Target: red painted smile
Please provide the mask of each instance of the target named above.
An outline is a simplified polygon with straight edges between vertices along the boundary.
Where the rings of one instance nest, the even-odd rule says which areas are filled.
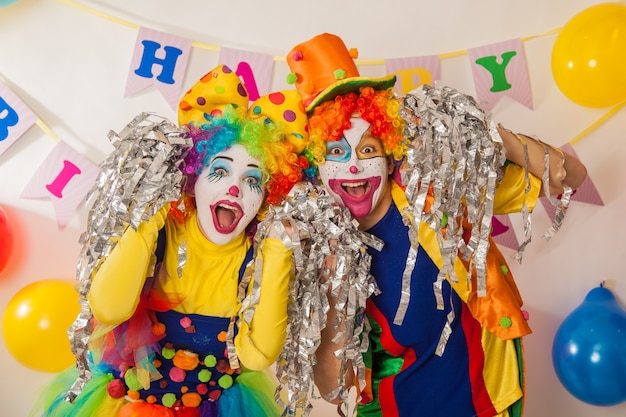
[[[333,192],[339,196],[345,205],[356,218],[364,217],[371,212],[373,204],[373,198],[374,194],[381,184],[381,177],[377,176],[367,178],[351,180],[347,179],[330,179],[327,184]]]

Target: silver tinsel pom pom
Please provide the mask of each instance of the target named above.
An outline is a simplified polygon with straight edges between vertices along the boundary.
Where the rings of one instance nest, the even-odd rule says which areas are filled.
[[[148,113],[142,113],[132,120],[120,133],[110,132],[109,137],[114,147],[113,151],[100,165],[101,170],[94,187],[86,198],[91,204],[86,231],[79,237],[82,248],[77,267],[77,278],[79,290],[80,313],[68,332],[72,349],[75,355],[79,375],[65,398],[71,403],[82,390],[85,384],[91,377],[88,346],[91,333],[90,323],[92,314],[86,298],[91,286],[91,278],[101,263],[111,252],[128,227],[135,229],[142,222],[148,220],[167,203],[178,200],[181,195],[184,177],[178,168],[186,151],[191,147],[191,139],[184,138],[186,131],[165,119]]]

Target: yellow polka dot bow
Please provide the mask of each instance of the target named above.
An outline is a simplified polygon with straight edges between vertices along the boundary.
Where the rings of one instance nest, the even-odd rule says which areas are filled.
[[[286,140],[294,146],[294,150],[297,154],[303,150],[308,136],[308,121],[301,97],[297,91],[289,90],[274,92],[259,98],[249,106],[249,95],[240,78],[227,65],[219,65],[200,79],[185,95],[179,103],[178,117],[180,126],[195,123],[203,123],[213,116],[220,115],[226,107],[232,107],[240,117],[245,117],[265,123],[269,122],[281,124],[286,133]]]

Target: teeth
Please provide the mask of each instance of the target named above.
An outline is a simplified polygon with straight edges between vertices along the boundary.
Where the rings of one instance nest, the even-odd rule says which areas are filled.
[[[230,211],[235,217],[236,218],[239,211],[237,208],[230,205],[226,203],[221,203],[216,207],[221,208],[221,209]],[[219,223],[219,227],[223,228],[227,227],[227,226],[221,223]]]
[[[346,183],[342,184],[342,186],[347,187],[355,187],[364,186],[368,183],[366,182],[361,182],[359,183]]]

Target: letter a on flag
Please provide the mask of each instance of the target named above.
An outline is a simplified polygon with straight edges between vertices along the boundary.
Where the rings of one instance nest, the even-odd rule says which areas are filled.
[[[220,51],[219,62],[226,65],[238,75],[242,81],[249,95],[250,102],[251,102],[270,92],[271,77],[273,66],[273,56],[269,55],[241,50],[222,47]]]

